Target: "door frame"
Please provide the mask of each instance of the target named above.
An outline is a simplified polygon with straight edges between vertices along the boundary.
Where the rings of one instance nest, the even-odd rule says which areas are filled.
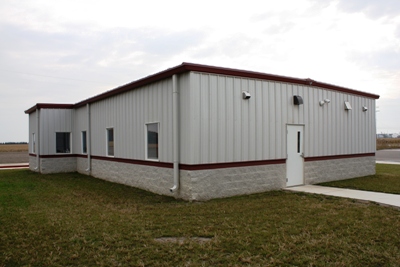
[[[286,152],[287,156],[286,161],[286,187],[296,186],[300,185],[304,185],[305,181],[304,176],[304,167],[305,163],[304,158],[304,148],[305,124],[286,124]],[[289,153],[289,143],[290,145],[289,136],[289,130],[290,126],[301,127],[300,140],[297,140],[297,145],[299,150],[298,154],[296,153]],[[290,173],[294,173],[302,174],[300,179],[295,179],[292,184],[289,180]],[[288,169],[293,167],[297,168],[293,171]],[[297,154],[298,157],[292,158],[293,154]],[[295,167],[297,163],[299,166]],[[295,161],[293,164],[293,159]],[[289,159],[289,155],[291,158]],[[293,139],[292,142],[293,145]]]

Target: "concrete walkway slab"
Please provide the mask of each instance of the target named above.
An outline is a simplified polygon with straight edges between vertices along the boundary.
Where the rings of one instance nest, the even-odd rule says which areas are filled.
[[[314,185],[304,185],[302,186],[298,186],[286,188],[284,189],[290,191],[310,193],[326,195],[354,199],[366,201],[370,201],[386,205],[388,205],[400,208],[400,194],[391,194],[375,192],[366,191],[349,189],[330,187]]]
[[[388,161],[376,161],[377,164],[395,164],[400,165],[400,162]]]
[[[14,169],[29,168],[29,163],[10,163],[6,164],[0,164],[0,170]]]

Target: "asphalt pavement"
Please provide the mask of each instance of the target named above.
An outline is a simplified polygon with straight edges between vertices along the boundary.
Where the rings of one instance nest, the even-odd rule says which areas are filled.
[[[385,150],[380,150],[376,151],[376,161],[379,163],[391,163],[389,162],[400,164],[400,149],[387,149]]]

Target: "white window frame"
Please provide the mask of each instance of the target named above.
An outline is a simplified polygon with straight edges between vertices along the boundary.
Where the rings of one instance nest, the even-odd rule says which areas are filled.
[[[150,123],[145,123],[145,159],[149,161],[154,161],[159,162],[160,160],[160,122],[148,122]],[[148,153],[148,125],[152,125],[153,124],[157,124],[158,135],[157,138],[158,143],[157,144],[157,158],[149,158]]]
[[[36,137],[35,133],[32,133],[32,144],[31,149],[32,153],[34,153],[35,155],[36,151]]]
[[[87,154],[87,139],[88,141],[87,135],[87,131],[85,130],[83,131],[81,131],[81,150],[82,154]],[[83,146],[86,145],[86,152],[84,149],[85,147]],[[84,132],[85,134],[85,140],[84,139]],[[84,140],[85,142],[85,143],[84,145]]]
[[[72,133],[70,132],[56,132],[55,149],[56,154],[71,154],[72,152]],[[69,134],[69,152],[57,152],[57,135],[58,133],[67,134]]]
[[[107,127],[106,130],[106,153],[107,157],[114,157],[115,155],[115,131],[114,127]],[[113,134],[113,148],[112,155],[110,155],[109,146],[109,131],[112,130]]]

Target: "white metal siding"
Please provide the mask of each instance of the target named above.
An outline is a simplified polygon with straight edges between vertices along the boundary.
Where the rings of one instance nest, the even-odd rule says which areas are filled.
[[[74,123],[73,140],[72,144],[74,153],[78,154],[82,154],[82,149],[81,145],[82,145],[81,135],[82,131],[86,131],[87,133],[87,141],[89,137],[88,135],[88,131],[87,120],[88,122],[87,115],[87,108],[88,107],[84,106],[74,110]]]
[[[90,105],[91,119],[91,141],[92,155],[101,156],[106,156],[106,128],[114,128],[114,156],[117,158],[127,158],[132,159],[145,160],[145,123],[159,122],[159,160],[163,162],[172,162],[172,79],[167,79],[121,94],[96,102]],[[81,129],[77,129],[78,132],[84,130],[84,123]]]
[[[180,161],[186,164],[195,164],[260,160],[277,159],[286,158],[286,124],[305,124],[305,156],[310,157],[334,155],[366,153],[375,152],[375,100],[368,98],[320,88],[277,82],[210,74],[191,72],[189,92],[185,92],[185,101],[191,102],[182,106],[182,113],[190,128],[183,131],[186,135],[184,143],[189,145],[189,150]],[[293,105],[293,95],[303,96],[304,104],[299,106]],[[248,100],[242,99],[242,91],[249,91],[252,97]],[[349,111],[344,111],[344,101],[349,101],[353,109]],[[332,101],[321,107],[319,101],[327,98]],[[368,112],[361,111],[364,105],[368,107]]]
[[[40,155],[49,155],[56,154],[56,132],[70,132],[73,139],[73,135],[72,131],[73,127],[72,123],[72,119],[73,109],[41,109],[39,114],[41,115],[39,119],[40,123]],[[71,148],[73,148],[73,144],[71,144]],[[71,153],[75,153],[72,149]]]
[[[375,152],[375,100],[369,98],[315,87],[229,76],[190,72],[178,76],[180,120],[180,161],[184,164],[195,164],[279,159],[286,158],[286,124],[305,124],[305,156],[310,157]],[[91,122],[91,139],[92,155],[106,156],[106,128],[114,128],[115,157],[122,158],[145,160],[145,123],[160,122],[159,137],[159,158],[161,162],[172,162],[172,78],[169,78],[90,104]],[[72,132],[72,153],[81,153],[81,131],[88,131],[87,120],[87,106],[76,109],[40,109],[40,138],[41,154],[55,154],[55,132]],[[32,112],[29,119],[29,139],[36,130],[36,113]],[[304,104],[299,106],[293,105],[293,95],[303,96]],[[252,97],[248,100],[242,100],[242,91],[249,91]],[[344,111],[344,101],[350,101],[353,110]],[[327,98],[332,101],[321,107],[319,101]],[[362,112],[362,106],[368,106],[368,112]]]
[[[33,153],[32,136],[33,133],[35,133],[36,145],[37,146],[37,137],[38,139],[37,130],[37,120],[36,113],[37,111],[30,113],[29,116],[29,153]],[[36,153],[37,151],[37,147],[35,149]]]

